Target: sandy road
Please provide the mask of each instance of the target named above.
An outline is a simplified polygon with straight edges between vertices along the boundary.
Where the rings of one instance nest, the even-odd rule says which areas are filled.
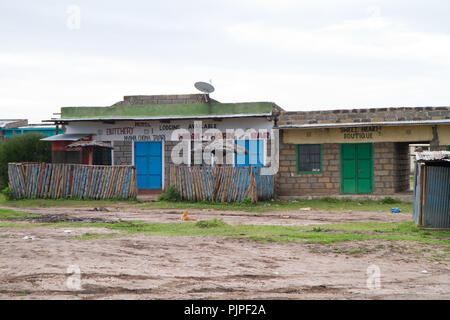
[[[106,229],[86,228],[73,228],[71,233],[65,233],[63,228],[0,228],[0,298],[7,299],[275,299],[450,299],[450,267],[448,262],[432,262],[416,250],[417,244],[408,242],[369,241],[328,245],[282,244],[276,243],[264,244],[246,240],[228,239],[220,237],[169,237],[136,235],[132,237],[88,240],[69,240],[70,237],[88,232],[112,232]],[[208,219],[215,217],[230,223],[279,224],[294,224],[298,225],[358,221],[401,221],[410,219],[409,215],[366,213],[300,212],[296,218],[280,218],[280,214],[294,216],[297,213],[267,213],[255,215],[246,213],[191,211],[190,215]],[[77,216],[82,218],[97,217],[114,220],[135,219],[160,222],[179,221],[179,211],[133,210],[129,212],[110,208],[110,212],[92,212],[85,209],[59,209],[26,210],[45,214]],[[381,273],[379,289],[368,289],[367,284],[367,268],[370,264],[378,266]],[[336,249],[343,251],[354,248],[365,248],[368,252],[360,256],[336,253]],[[443,247],[420,244],[421,248],[427,248],[428,255],[442,253]],[[23,240],[24,235],[32,235],[35,240]],[[80,285],[78,289],[73,287],[78,278]],[[80,270],[80,275],[73,274],[73,270]]]

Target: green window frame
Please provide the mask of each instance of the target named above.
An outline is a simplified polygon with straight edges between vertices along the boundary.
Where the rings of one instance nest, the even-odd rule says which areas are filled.
[[[296,168],[297,174],[322,174],[322,144],[297,144],[296,147]],[[300,162],[306,160],[308,164],[311,164],[312,168],[311,170],[304,170],[305,166]],[[319,146],[319,152],[316,151]]]

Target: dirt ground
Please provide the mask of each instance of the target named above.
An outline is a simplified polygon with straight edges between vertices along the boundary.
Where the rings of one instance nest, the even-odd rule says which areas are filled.
[[[276,225],[312,225],[336,223],[359,222],[390,222],[411,221],[411,214],[396,213],[398,214],[384,212],[380,213],[357,211],[303,211],[299,210],[282,212],[283,211],[256,213],[237,211],[217,211],[209,209],[195,210],[197,209],[189,209],[187,214],[200,220],[206,220],[215,218],[219,218],[230,224]],[[167,209],[150,209],[115,207],[109,207],[105,209],[109,211],[98,211],[93,208],[84,208],[36,208],[16,209],[32,213],[48,216],[55,216],[55,219],[60,216],[68,216],[76,218],[80,221],[89,219],[94,220],[100,218],[109,221],[132,220],[141,220],[147,222],[179,222],[181,214],[183,210]]]
[[[437,246],[404,242],[392,242],[379,240],[328,245],[263,243],[218,237],[168,237],[139,235],[121,238],[82,240],[69,240],[69,238],[89,232],[105,233],[112,232],[106,229],[86,228],[74,228],[67,234],[65,228],[0,228],[0,299],[450,299],[450,266],[448,262],[430,261],[417,250],[417,246],[426,247],[431,254],[442,249]],[[410,221],[410,215],[385,213],[305,211],[274,213],[216,212],[208,210],[190,210],[189,215],[202,219],[221,218],[228,223],[300,225],[364,221]],[[137,219],[152,222],[171,222],[180,221],[179,210],[127,210],[110,208],[106,211],[91,211],[85,208],[26,209],[55,219],[69,217],[83,220],[98,218],[112,221]],[[376,265],[380,272],[380,287],[369,289],[367,267]],[[358,255],[335,252],[351,252],[352,249],[364,250],[364,254]],[[22,238],[33,235],[34,240]]]

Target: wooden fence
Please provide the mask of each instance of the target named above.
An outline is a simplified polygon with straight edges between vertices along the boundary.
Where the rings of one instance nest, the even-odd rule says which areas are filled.
[[[50,198],[54,199],[61,198],[98,199],[127,198],[136,198],[137,194],[137,185],[136,168],[132,166],[112,166],[68,164],[32,163],[8,163],[9,185],[15,198]]]
[[[175,166],[171,165],[169,169],[169,185],[174,186],[180,193],[182,200],[202,201],[229,202],[241,201],[248,197],[253,202],[260,200],[267,200],[272,198],[274,193],[274,176],[264,175],[260,174],[262,168],[238,167],[206,167],[194,166],[190,167],[184,166]]]

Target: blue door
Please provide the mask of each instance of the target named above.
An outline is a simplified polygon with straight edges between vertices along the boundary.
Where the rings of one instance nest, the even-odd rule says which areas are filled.
[[[158,190],[162,189],[162,141],[154,141],[150,142],[134,142],[134,155],[135,161],[134,161],[137,171],[137,181],[138,189],[143,190]]]

